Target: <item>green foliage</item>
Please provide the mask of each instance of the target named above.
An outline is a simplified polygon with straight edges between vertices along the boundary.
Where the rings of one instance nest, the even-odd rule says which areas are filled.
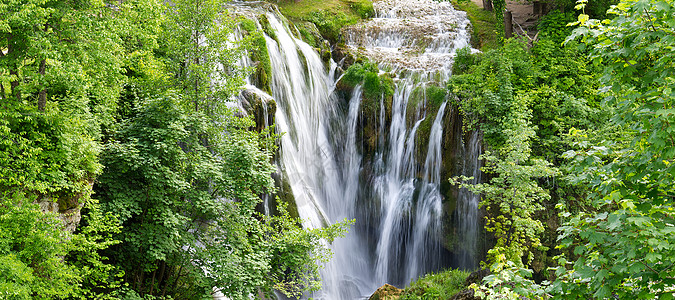
[[[242,26],[248,28],[248,39],[236,44],[228,40],[236,21],[225,16],[222,0],[164,2],[135,0],[111,4],[94,1],[52,1],[14,0],[0,4],[0,97],[4,101],[0,110],[0,231],[0,299],[110,299],[201,298],[212,293],[216,286],[232,299],[242,299],[259,292],[270,293],[274,287],[291,295],[318,288],[318,267],[331,256],[323,243],[343,234],[346,222],[323,229],[301,230],[298,220],[287,216],[264,217],[253,212],[262,194],[273,191],[271,158],[275,135],[247,131],[254,122],[233,117],[224,104],[238,91],[248,71],[235,66],[245,47],[258,63],[259,78],[272,73],[262,33],[244,20]],[[53,214],[40,212],[35,202],[57,201],[59,211],[82,208],[83,218],[75,233],[70,234]],[[103,210],[90,196],[95,182]],[[274,39],[269,23],[261,18],[262,29]],[[116,265],[106,263],[108,255]]]
[[[584,54],[573,45],[562,46],[544,38],[529,50],[523,47],[523,43],[519,41],[509,41],[502,49],[490,51],[484,54],[471,54],[467,51],[460,51],[458,55],[459,68],[465,70],[450,79],[448,87],[449,91],[458,97],[460,109],[465,117],[465,129],[482,129],[487,145],[498,146],[503,144],[506,138],[502,131],[502,124],[508,113],[508,107],[503,99],[512,93],[527,94],[530,99],[527,104],[532,113],[532,120],[537,135],[532,140],[532,148],[534,156],[543,157],[556,163],[559,155],[570,148],[569,141],[562,138],[571,128],[598,130],[598,125],[606,119],[606,114],[600,111],[599,96],[594,93],[598,88],[596,66],[584,63]],[[508,79],[513,91],[503,90],[504,84],[499,84]],[[504,69],[504,64],[509,64],[510,68]]]
[[[600,112],[601,106],[595,92],[598,88],[595,66],[584,62],[584,54],[573,44],[562,46],[549,38],[545,37],[530,49],[524,47],[525,42],[510,40],[500,49],[481,54],[460,53],[462,74],[451,77],[448,89],[455,95],[469,130],[479,129],[483,132],[487,150],[483,157],[485,164],[483,171],[488,177],[488,182],[466,187],[482,194],[481,206],[486,209],[486,229],[495,237],[495,246],[489,251],[487,264],[491,266],[494,275],[475,287],[480,294],[491,299],[522,297],[534,299],[548,297],[544,292],[546,287],[537,285],[530,279],[535,255],[556,255],[551,250],[555,245],[554,238],[546,238],[547,244],[542,244],[544,231],[555,232],[555,224],[551,224],[544,209],[560,198],[577,193],[574,188],[550,183],[559,174],[558,167],[563,163],[557,158],[564,152],[574,147],[573,141],[563,136],[571,130],[599,131],[607,115]]]
[[[549,39],[554,43],[559,44],[563,42],[567,36],[571,34],[573,28],[566,25],[576,20],[576,15],[571,12],[564,13],[558,10],[553,10],[538,20],[537,29],[541,37]]]
[[[425,91],[428,103],[430,105],[433,107],[439,107],[446,101],[448,93],[446,89],[438,87],[434,85],[428,85]]]
[[[183,104],[195,111],[202,111],[208,115],[217,115],[224,106],[223,102],[239,92],[248,71],[237,67],[237,61],[241,56],[246,46],[251,45],[251,40],[260,39],[260,35],[250,35],[250,40],[245,40],[233,43],[228,42],[228,38],[232,33],[237,21],[222,12],[225,0],[212,0],[200,1],[198,6],[193,0],[179,0],[165,5],[166,13],[166,20],[161,23],[163,29],[158,37],[160,49],[164,52],[162,57],[172,77],[171,87],[179,92],[184,100]],[[220,70],[222,66],[226,66],[226,70]]]
[[[2,234],[0,250],[2,254],[2,260],[9,262],[3,269],[2,277],[3,287],[25,286],[17,290],[17,298],[29,299],[34,296],[43,299],[62,298],[75,293],[75,284],[81,280],[74,266],[62,263],[59,259],[68,253],[69,247],[67,243],[69,237],[67,233],[62,230],[62,226],[59,221],[54,215],[43,214],[34,203],[20,194],[3,197],[0,214],[0,227]],[[9,289],[0,292],[2,294],[14,293]]]
[[[518,266],[530,263],[533,258],[533,250],[542,247],[539,236],[544,230],[542,223],[535,218],[535,213],[542,209],[541,203],[550,197],[546,190],[540,187],[536,179],[557,175],[557,171],[546,160],[531,158],[530,140],[536,133],[529,123],[532,114],[527,107],[528,98],[520,95],[514,96],[504,93],[505,99],[499,99],[507,105],[508,112],[502,126],[502,132],[506,137],[504,143],[498,146],[496,156],[487,151],[483,156],[485,160],[485,166],[482,171],[493,176],[488,183],[481,183],[474,185],[462,184],[462,186],[482,195],[480,206],[485,208],[487,213],[485,229],[494,235],[496,242],[488,257],[490,263],[496,262],[499,256],[505,256],[506,260],[513,262]],[[507,93],[510,89],[507,81],[502,89]]]
[[[456,56],[453,63],[452,70],[453,75],[459,75],[464,74],[468,72],[471,66],[477,65],[480,57],[471,53],[471,47],[465,47],[456,51]]]
[[[404,291],[400,298],[402,300],[448,299],[466,287],[464,285],[466,277],[468,277],[469,273],[461,270],[447,270],[436,273],[429,273],[412,282]]]
[[[561,247],[573,249],[576,259],[569,270],[561,266],[556,272],[560,279],[551,286],[561,297],[588,298],[607,298],[672,299],[675,258],[675,246],[672,239],[673,217],[673,158],[675,147],[672,142],[673,102],[673,54],[671,50],[674,40],[666,37],[673,29],[672,15],[675,9],[672,3],[660,1],[622,1],[607,12],[615,16],[612,20],[600,21],[579,17],[580,26],[569,39],[582,38],[592,49],[593,58],[606,65],[601,81],[607,96],[604,102],[614,110],[611,121],[621,135],[607,136],[604,142],[591,144],[581,135],[575,135],[579,139],[578,148],[567,152],[565,156],[571,160],[571,181],[589,188],[590,211],[573,215],[563,211],[563,216],[568,220],[561,232]],[[580,1],[578,8],[585,8],[585,1]]]
[[[97,131],[90,123],[92,116],[85,108],[63,106],[63,111],[57,107],[51,107],[46,113],[40,113],[35,107],[18,105],[1,112],[4,141],[0,143],[0,166],[2,190],[27,190],[42,193],[52,193],[58,197],[71,198],[78,194],[88,193],[90,188],[87,182],[100,172],[101,167],[96,158],[101,148],[95,141],[91,133]]]
[[[258,194],[274,191],[274,186],[270,175],[274,170],[270,163],[270,149],[265,149],[265,135],[246,130],[252,125],[250,119],[241,120],[230,115],[220,116],[230,132],[220,141],[209,135],[212,124],[207,116],[182,109],[177,99],[168,97],[149,101],[138,109],[135,116],[120,128],[115,141],[107,144],[103,159],[108,171],[100,177],[100,191],[106,210],[117,213],[125,229],[119,236],[124,243],[114,248],[111,254],[124,268],[130,278],[142,278],[147,274],[147,280],[131,282],[134,289],[146,295],[165,291],[176,298],[189,299],[203,297],[214,286],[221,287],[221,292],[234,299],[242,299],[259,290],[269,292],[273,287],[294,296],[305,290],[316,290],[320,285],[317,279],[319,262],[325,261],[329,256],[328,250],[319,244],[319,239],[331,240],[342,233],[344,225],[338,224],[326,229],[302,230],[297,221],[285,215],[277,218],[256,216],[253,209],[262,201]],[[190,285],[190,289],[174,284],[179,280]],[[203,142],[206,136],[211,137],[208,145]]]
[[[119,231],[117,227],[111,226],[113,219],[110,215],[101,215],[94,202],[89,202],[88,207],[94,212],[92,217],[87,217],[87,222],[78,234],[71,234],[63,228],[63,223],[52,213],[43,213],[33,199],[26,198],[24,194],[17,193],[9,195],[3,195],[0,199],[0,259],[0,296],[4,299],[57,299],[68,298],[83,299],[91,297],[102,299],[104,295],[96,291],[105,291],[117,287],[118,281],[114,267],[103,262],[105,258],[94,252],[116,243],[109,234]]]
[[[471,286],[475,291],[475,296],[486,300],[503,299],[515,300],[524,299],[548,299],[545,288],[529,279],[532,277],[532,270],[524,268],[509,260],[503,255],[498,255],[495,262],[489,267],[492,273],[483,279],[483,285],[472,284]]]
[[[495,25],[494,25],[498,41],[502,44],[505,39],[504,17],[504,13],[506,9],[506,0],[492,0],[493,10],[495,21]]]

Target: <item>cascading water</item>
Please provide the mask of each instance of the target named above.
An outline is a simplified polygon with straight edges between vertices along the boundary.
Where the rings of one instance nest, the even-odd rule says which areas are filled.
[[[455,50],[469,46],[468,21],[464,12],[457,11],[447,2],[440,2],[420,0],[383,0],[375,2],[376,18],[350,28],[347,34],[347,44],[353,52],[362,54],[378,64],[380,69],[396,75],[396,84],[391,107],[391,121],[388,127],[384,120],[380,121],[380,136],[387,136],[377,147],[374,161],[372,189],[365,188],[368,197],[380,203],[379,218],[376,231],[380,233],[376,238],[375,277],[379,283],[387,282],[402,284],[425,273],[440,268],[443,260],[441,256],[443,199],[440,189],[441,179],[443,120],[446,109],[446,101],[437,108],[424,95],[420,105],[414,103],[421,97],[418,91],[432,85],[442,85],[450,77]],[[426,120],[426,127],[431,121],[426,118],[433,118],[426,147],[426,156],[420,158],[418,137],[420,124]],[[477,234],[478,217],[467,220],[473,223],[458,226],[472,229],[460,230],[459,240],[467,234]],[[474,200],[467,191],[460,190],[457,201]],[[465,212],[458,212],[458,218],[461,223],[467,221]],[[473,266],[473,262],[456,263],[456,265]],[[436,109],[436,115],[428,115]],[[472,207],[476,210],[472,214],[477,214],[477,206]],[[462,208],[468,205],[457,203]],[[467,260],[476,260],[467,256]]]
[[[348,29],[346,37],[348,47],[373,61],[395,77],[395,89],[391,99],[382,98],[379,103],[376,146],[372,153],[364,153],[362,125],[364,116],[362,99],[363,87],[357,85],[345,99],[340,99],[334,91],[336,84],[336,65],[334,61],[323,62],[315,50],[292,34],[293,29],[283,22],[274,9],[251,8],[252,3],[237,3],[237,10],[253,10],[252,15],[264,14],[275,37],[265,36],[272,70],[271,81],[272,96],[276,102],[275,122],[277,130],[282,133],[278,166],[292,193],[304,226],[319,227],[348,218],[356,218],[356,224],[345,238],[338,239],[331,246],[335,256],[322,273],[323,289],[311,296],[316,299],[357,299],[366,297],[383,283],[404,284],[421,275],[448,265],[443,257],[442,216],[444,212],[441,184],[448,180],[442,176],[444,145],[444,132],[449,126],[444,123],[449,113],[447,102],[433,103],[424,91],[428,86],[441,85],[450,77],[454,51],[468,45],[467,20],[464,13],[455,10],[449,3],[430,0],[381,0],[374,3],[378,17]],[[459,224],[468,219],[472,224],[458,226],[458,239],[473,239],[470,243],[475,244],[478,229],[477,199],[461,189],[457,198]],[[475,246],[467,246],[465,259],[472,262],[454,264],[473,268],[476,258],[471,256]],[[450,171],[472,176],[478,164],[464,163],[465,168]],[[473,142],[461,152],[480,151]]]

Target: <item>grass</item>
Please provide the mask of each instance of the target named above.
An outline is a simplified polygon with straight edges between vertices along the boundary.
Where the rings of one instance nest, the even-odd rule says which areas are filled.
[[[466,12],[473,28],[471,38],[473,47],[479,49],[484,52],[491,49],[495,49],[500,46],[496,31],[495,23],[496,24],[494,13],[485,10],[469,0],[453,0],[452,3],[455,8]]]
[[[372,1],[368,0],[282,0],[277,3],[283,15],[292,21],[309,21],[316,25],[323,37],[335,44],[340,38],[340,31],[343,27],[354,24],[360,20],[374,15]]]
[[[418,280],[411,283],[410,286],[405,289],[400,299],[401,300],[435,299],[448,299],[465,288],[464,283],[469,274],[468,272],[457,270],[448,270],[437,273],[431,273],[419,278]]]

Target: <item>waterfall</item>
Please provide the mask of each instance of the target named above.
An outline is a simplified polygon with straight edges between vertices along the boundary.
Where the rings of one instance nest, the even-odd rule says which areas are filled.
[[[443,203],[440,184],[448,178],[441,178],[443,122],[447,101],[434,108],[431,100],[417,92],[432,85],[443,87],[450,75],[456,50],[469,45],[468,20],[464,12],[456,11],[450,3],[421,0],[382,0],[374,3],[377,17],[348,29],[347,46],[355,53],[360,53],[378,64],[380,69],[395,74],[395,90],[392,99],[390,124],[380,119],[380,137],[388,137],[380,140],[373,164],[372,188],[364,187],[369,198],[380,206],[371,209],[380,212],[376,231],[380,233],[375,240],[375,277],[380,284],[385,282],[402,285],[423,274],[440,269],[444,260],[441,247]],[[457,215],[462,234],[458,238],[462,241],[468,235],[479,233],[476,226],[471,225],[464,229],[467,214],[462,212]],[[419,145],[419,128],[426,121],[428,140],[428,145]],[[460,266],[474,266],[475,257],[465,256],[463,250],[460,259],[468,262],[454,262]],[[467,191],[459,191],[458,202],[464,201],[470,198]],[[419,146],[426,146],[426,156],[420,152]],[[469,169],[460,171],[467,175],[475,173]],[[478,217],[474,215],[470,222],[477,224]],[[457,203],[462,208],[468,207],[464,203]],[[437,109],[435,116],[427,114]],[[472,213],[477,214],[477,204]]]
[[[347,29],[345,38],[349,49],[368,58],[394,77],[395,89],[390,99],[380,98],[377,116],[365,116],[362,110],[363,86],[356,86],[349,95],[341,97],[335,92],[338,72],[335,61],[323,61],[312,47],[294,36],[294,28],[288,25],[273,7],[254,2],[234,3],[235,9],[255,20],[257,15],[264,14],[275,37],[265,36],[271,67],[271,96],[276,102],[275,122],[277,131],[282,134],[278,162],[279,171],[291,190],[304,226],[315,228],[347,219],[357,219],[346,237],[336,240],[331,246],[334,256],[322,272],[323,289],[309,296],[315,299],[363,299],[384,283],[403,285],[423,274],[448,266],[448,250],[444,250],[442,233],[445,195],[441,192],[441,184],[447,182],[447,176],[443,176],[444,135],[455,126],[444,123],[453,110],[445,99],[439,102],[429,98],[427,89],[433,86],[442,87],[451,74],[452,61],[456,50],[468,45],[468,21],[464,12],[456,11],[449,3],[430,0],[381,0],[374,3],[377,17]],[[459,239],[475,244],[478,228],[477,199],[466,191],[458,191],[456,216],[460,219],[457,234]],[[364,153],[364,138],[362,125],[366,117],[374,119],[377,124],[375,147],[372,152]],[[467,246],[459,259],[468,261],[454,264],[471,267],[475,265],[474,246]],[[460,172],[469,176],[475,174],[478,163],[465,162],[459,170],[444,170],[451,175]],[[480,153],[480,137],[476,134],[476,140],[458,151]],[[474,224],[462,225],[467,218]],[[462,155],[477,159],[478,155]]]
[[[477,267],[478,257],[478,239],[480,227],[479,211],[478,207],[480,199],[479,195],[472,193],[465,188],[461,188],[458,194],[457,204],[458,226],[458,240],[462,241],[462,245],[459,257],[459,267],[466,269],[473,269]],[[482,136],[477,132],[473,132],[464,151],[467,154],[462,167],[462,174],[466,176],[470,175],[473,178],[471,184],[481,183],[481,162],[479,157],[482,152],[481,145]]]

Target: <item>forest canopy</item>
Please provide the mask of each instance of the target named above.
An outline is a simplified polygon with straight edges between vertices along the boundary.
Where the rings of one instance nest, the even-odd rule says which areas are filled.
[[[319,288],[318,265],[331,256],[325,244],[345,232],[345,223],[321,229],[305,229],[280,206],[278,216],[264,216],[255,209],[262,201],[260,194],[274,194],[272,155],[275,151],[275,137],[268,128],[258,133],[251,119],[238,117],[226,106],[239,91],[249,70],[238,66],[243,51],[251,48],[251,40],[232,41],[230,37],[238,21],[223,8],[224,1],[212,0],[162,1],[144,0],[112,2],[94,1],[14,0],[0,3],[0,115],[0,197],[0,299],[156,299],[200,299],[217,291],[235,300],[280,291],[292,297]],[[84,216],[75,230],[80,213]]]
[[[345,233],[350,220],[317,229],[303,228],[293,206],[279,200],[275,215],[266,215],[260,210],[264,195],[278,195],[278,184],[272,176],[279,137],[272,126],[265,127],[229,108],[252,71],[270,92],[271,67],[262,31],[274,32],[228,13],[224,0],[135,0],[110,2],[89,0],[7,0],[0,5],[0,299],[201,299],[221,293],[232,299],[264,298],[278,292],[294,298],[321,288],[319,269],[332,255],[327,245]],[[449,178],[452,183],[481,195],[480,206],[489,247],[482,265],[491,274],[471,286],[473,295],[486,299],[674,299],[675,287],[674,129],[675,115],[675,3],[671,0],[621,0],[617,2],[580,0],[549,3],[558,9],[539,19],[537,39],[503,39],[478,53],[467,48],[456,51],[452,77],[433,91],[461,113],[464,132],[480,131],[486,151],[481,155],[483,182],[473,184],[464,176]],[[280,1],[302,23],[296,34],[318,49],[328,65],[332,54],[328,49],[343,46],[341,27],[374,15],[372,4],[360,1],[339,14],[292,11],[292,1]],[[343,82],[353,88],[363,82],[370,115],[380,107],[374,104],[395,94],[395,77],[359,56],[344,73]],[[419,300],[434,294],[419,287],[427,281],[419,280],[410,297]],[[247,55],[259,59],[249,68],[239,63]],[[495,17],[503,18],[504,1],[497,1]],[[308,29],[313,26],[329,42],[323,43]],[[239,25],[250,35],[235,41]]]

